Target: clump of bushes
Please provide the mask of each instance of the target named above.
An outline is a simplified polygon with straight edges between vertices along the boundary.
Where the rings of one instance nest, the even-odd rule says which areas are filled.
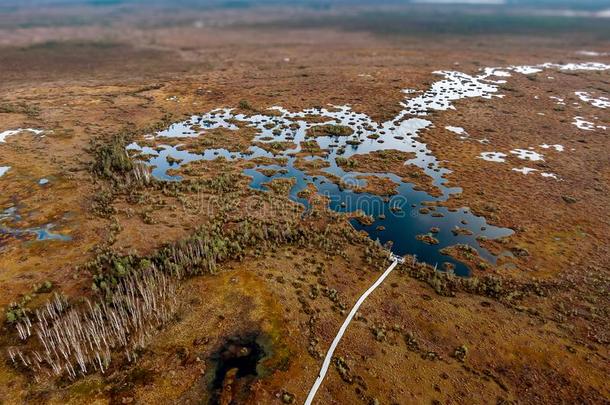
[[[246,100],[240,100],[238,104],[238,106],[240,109],[247,110],[254,110],[254,109],[250,103]]]
[[[468,353],[468,349],[465,345],[461,345],[454,350],[453,357],[457,359],[458,361],[463,362],[464,362],[466,357]]]
[[[354,381],[354,377],[348,364],[343,358],[339,356],[340,357],[334,357],[332,361],[334,365],[342,380],[351,385]]]
[[[357,161],[356,161],[352,159],[348,159],[340,156],[336,158],[336,162],[338,166],[342,167],[351,168],[355,168],[357,165]]]
[[[5,103],[0,105],[0,113],[15,113],[24,114],[31,118],[37,117],[40,113],[40,108],[37,106],[30,105],[24,102],[20,102],[15,104],[9,103]]]
[[[411,262],[407,261],[398,268],[401,273],[422,281],[431,286],[437,294],[444,296],[454,296],[458,292],[465,292],[475,294],[509,302],[515,299],[520,298],[529,293],[539,296],[548,296],[550,289],[554,287],[548,283],[543,283],[536,280],[527,283],[523,283],[512,280],[507,280],[495,274],[475,275],[468,277],[461,277],[457,276],[450,271],[445,272],[439,271],[432,267],[424,263],[419,263],[414,260]]]
[[[6,318],[7,323],[12,324],[16,324],[22,320],[27,318],[27,315],[29,311],[27,307],[27,303],[32,299],[28,296],[26,296],[19,302],[14,302],[9,305],[5,312]]]
[[[93,148],[94,161],[93,170],[94,173],[106,179],[114,179],[118,176],[124,175],[133,169],[133,163],[126,150],[126,140],[124,135],[120,134],[113,137],[110,142],[96,145]]]
[[[332,124],[327,124],[325,125],[319,125],[313,126],[307,130],[307,137],[335,136],[349,136],[353,134],[353,129],[347,126]]]
[[[415,236],[417,240],[430,245],[436,245],[440,243],[439,240],[430,233],[426,234],[420,234]]]

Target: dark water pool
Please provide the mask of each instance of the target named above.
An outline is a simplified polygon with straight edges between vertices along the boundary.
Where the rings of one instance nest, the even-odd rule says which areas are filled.
[[[290,199],[308,208],[307,200],[298,196],[310,183],[315,185],[319,193],[328,197],[330,209],[340,212],[352,212],[360,210],[376,219],[370,226],[352,219],[352,225],[382,243],[393,241],[392,252],[398,255],[417,255],[418,259],[433,265],[447,262],[454,265],[456,274],[465,276],[469,274],[468,268],[462,263],[442,254],[440,249],[457,244],[466,244],[476,249],[481,257],[494,264],[497,259],[478,243],[477,236],[492,239],[512,234],[512,230],[490,226],[483,217],[474,216],[467,207],[453,211],[443,207],[434,207],[434,214],[419,212],[423,206],[445,201],[453,194],[461,192],[460,188],[447,188],[444,176],[448,172],[419,137],[419,133],[433,126],[432,122],[424,118],[428,111],[452,108],[453,101],[469,97],[491,98],[497,87],[484,76],[470,76],[453,72],[444,72],[444,79],[433,84],[429,90],[402,103],[405,109],[392,119],[379,124],[363,113],[354,112],[349,106],[336,106],[292,112],[280,107],[273,107],[266,112],[249,115],[235,113],[232,109],[217,109],[172,125],[163,131],[145,137],[147,143],[154,142],[154,147],[132,143],[127,149],[151,166],[153,176],[164,181],[180,181],[181,177],[168,174],[168,169],[177,169],[191,161],[223,159],[231,160],[249,160],[260,157],[285,158],[286,164],[258,165],[242,172],[252,178],[250,185],[253,189],[266,190],[266,183],[279,178],[294,179],[295,183],[290,192]],[[418,167],[440,191],[439,197],[414,189],[414,185],[391,173],[366,173],[345,170],[337,164],[338,159],[385,150],[394,150],[411,153],[413,157],[403,163]],[[180,145],[170,146],[162,140],[169,138],[189,138],[203,136],[215,127],[237,132],[241,128],[254,128],[256,133],[253,142],[290,142],[293,146],[274,154],[253,144],[246,153],[233,152],[223,149],[186,150]],[[321,170],[327,175],[312,176],[295,167],[296,155],[313,142],[324,152],[323,156],[307,156],[306,160],[323,159],[327,167]],[[351,186],[364,185],[364,176],[385,177],[398,184],[397,195],[382,197],[366,193],[356,193]],[[311,132],[313,126],[339,126],[350,130],[343,133],[331,135],[323,131]],[[432,228],[438,228],[434,234],[439,244],[429,245],[415,238],[419,235],[428,234]],[[341,186],[333,183],[330,175],[341,178]],[[453,232],[456,226],[469,232]]]

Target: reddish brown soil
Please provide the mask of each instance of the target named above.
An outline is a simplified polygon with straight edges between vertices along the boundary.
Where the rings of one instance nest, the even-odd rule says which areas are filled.
[[[94,208],[111,184],[92,174],[91,141],[107,141],[121,131],[144,133],[162,120],[177,121],[191,114],[223,106],[237,106],[242,99],[258,110],[279,104],[293,110],[328,104],[347,104],[382,121],[396,115],[405,88],[424,90],[436,77],[431,72],[451,68],[474,74],[479,67],[590,60],[576,53],[586,44],[597,50],[609,48],[609,41],[562,37],[550,38],[501,36],[389,37],[324,28],[314,29],[132,25],[127,17],[109,26],[98,25],[21,28],[1,26],[0,71],[0,131],[21,127],[44,128],[47,136],[17,135],[0,144],[0,164],[14,167],[1,179],[0,210],[16,203],[27,216],[22,225],[58,224],[56,230],[72,236],[72,242],[37,242],[3,238],[0,242],[0,303],[3,307],[32,293],[33,285],[50,279],[57,290],[70,297],[91,296],[91,274],[78,268],[95,256],[96,248],[108,247],[120,253],[148,254],[162,245],[187,236],[209,222],[209,209],[219,196],[199,193],[169,194],[150,188],[137,195],[118,196],[111,204],[115,211],[103,217]],[[332,367],[316,399],[321,403],[386,403],[485,403],[507,401],[523,403],[604,403],[608,402],[610,282],[609,144],[606,131],[582,132],[570,123],[575,115],[599,117],[599,122],[610,122],[608,111],[586,106],[576,112],[569,104],[578,90],[609,92],[608,72],[553,73],[542,73],[534,80],[514,74],[502,99],[458,102],[456,110],[432,114],[435,128],[422,132],[421,138],[452,173],[446,177],[464,191],[447,202],[450,207],[469,207],[492,223],[516,230],[505,242],[487,242],[493,251],[526,249],[528,254],[503,261],[514,265],[492,271],[507,284],[517,281],[529,285],[527,291],[515,291],[512,301],[461,292],[452,297],[439,296],[432,287],[397,271],[367,300],[336,351],[342,365]],[[322,362],[308,353],[309,342],[317,339],[316,350],[323,355],[344,317],[337,303],[322,295],[308,299],[309,289],[322,284],[337,290],[338,301],[348,309],[380,273],[363,260],[361,246],[355,246],[343,255],[323,256],[321,252],[283,249],[238,263],[223,264],[218,275],[193,278],[182,285],[179,299],[183,304],[177,321],[155,336],[137,364],[114,369],[106,376],[92,375],[78,381],[37,383],[5,361],[0,367],[0,402],[14,403],[194,403],[209,395],[210,355],[230,336],[256,331],[267,336],[274,351],[271,371],[245,388],[245,403],[281,403],[282,393],[294,394],[296,403],[303,402]],[[511,167],[533,165],[511,158],[504,165],[477,160],[478,153],[536,146],[544,143],[565,145],[563,154],[544,149],[545,169],[558,174],[562,182],[513,172]],[[243,166],[224,161],[192,165],[188,178],[214,178],[223,173],[240,173]],[[444,125],[463,126],[473,137],[490,139],[491,146],[457,139]],[[244,190],[234,207],[238,211],[254,198],[243,178],[236,184]],[[3,323],[1,345],[17,343],[13,327]],[[566,98],[569,106],[559,111],[548,95]],[[35,183],[42,177],[52,178],[50,187],[40,189]],[[38,294],[29,304],[33,309],[51,294]],[[457,347],[467,346],[466,357],[455,356]],[[325,268],[323,276],[314,274],[317,263]],[[268,19],[253,12],[253,22]],[[531,293],[544,284],[546,293]]]

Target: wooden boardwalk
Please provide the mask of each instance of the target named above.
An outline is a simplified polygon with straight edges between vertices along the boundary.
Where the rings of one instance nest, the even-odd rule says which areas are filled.
[[[404,258],[390,253],[390,259],[392,263],[376,281],[373,285],[372,285],[362,294],[353,307],[335,337],[326,355],[319,373],[313,385],[305,402],[305,405],[311,405],[316,394],[324,379],[327,372],[336,348],[350,323],[362,304],[366,299],[389,275],[399,263],[404,263]]]

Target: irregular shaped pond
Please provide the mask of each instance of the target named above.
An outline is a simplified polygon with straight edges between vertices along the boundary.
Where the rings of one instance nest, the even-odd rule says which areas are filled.
[[[490,226],[483,217],[474,216],[467,207],[453,211],[443,207],[421,209],[431,204],[442,202],[462,189],[446,187],[444,175],[448,172],[419,138],[419,132],[432,126],[432,122],[420,117],[427,116],[431,111],[453,109],[455,101],[466,98],[484,98],[499,97],[497,84],[502,83],[491,77],[511,77],[509,71],[530,74],[549,68],[564,70],[607,70],[610,66],[599,64],[544,64],[530,67],[485,68],[480,75],[473,76],[459,72],[436,72],[444,78],[432,84],[429,90],[411,98],[411,92],[405,91],[407,97],[401,105],[405,108],[395,118],[382,123],[376,122],[365,114],[352,111],[349,106],[336,106],[292,112],[280,107],[272,107],[268,112],[251,115],[238,114],[231,109],[218,109],[173,125],[163,131],[145,137],[146,143],[156,142],[155,148],[133,142],[127,149],[140,155],[152,168],[153,177],[167,181],[179,181],[181,177],[168,174],[168,169],[177,169],[189,162],[204,160],[210,161],[222,157],[229,160],[249,160],[260,157],[285,158],[286,165],[258,165],[242,172],[252,178],[250,186],[255,189],[265,189],[265,184],[276,179],[295,179],[289,194],[291,199],[308,207],[308,201],[298,195],[310,184],[314,184],[320,193],[328,197],[330,209],[340,212],[353,212],[359,209],[374,217],[372,223],[364,225],[352,219],[353,226],[368,233],[370,237],[381,242],[393,241],[392,251],[397,255],[414,254],[420,259],[431,264],[452,263],[457,274],[466,276],[469,272],[465,265],[440,253],[441,248],[462,243],[474,247],[480,256],[493,263],[496,258],[480,245],[477,238],[494,239],[512,234],[512,230]],[[438,197],[423,191],[416,190],[413,184],[392,173],[369,173],[345,170],[337,163],[341,159],[385,150],[394,150],[411,153],[415,156],[403,163],[420,169],[440,192]],[[255,128],[254,144],[244,154],[223,149],[206,149],[196,152],[184,149],[179,145],[168,145],[162,139],[199,137],[216,128],[234,131],[244,128]],[[352,189],[335,184],[332,179],[340,178],[341,182],[358,186],[365,184],[365,176],[381,177],[397,183],[397,194],[389,198],[366,193],[356,193]],[[314,176],[294,166],[299,152],[302,160],[324,160],[323,174]],[[275,153],[261,148],[261,143],[288,142],[293,146]],[[428,234],[433,228],[434,235],[426,240],[435,244],[427,244],[417,240],[416,236]],[[491,152],[481,157],[485,159],[503,159],[506,155]]]
[[[220,110],[176,124],[155,136],[157,140],[175,136],[176,132],[185,137],[199,136],[189,131],[201,131],[202,116],[210,128],[228,120],[232,123],[226,129],[237,130],[236,122],[257,129],[256,142],[291,141],[295,147],[273,154],[257,146],[251,146],[246,153],[232,152],[225,149],[209,149],[197,152],[182,149],[180,145],[172,146],[161,143],[154,148],[133,143],[126,148],[148,158],[154,177],[168,181],[179,181],[181,177],[168,174],[168,169],[176,169],[187,163],[202,160],[214,160],[220,157],[230,160],[249,160],[260,157],[285,158],[286,165],[258,165],[242,173],[253,178],[250,185],[254,189],[265,190],[265,184],[280,178],[296,180],[289,193],[291,199],[308,207],[308,201],[298,195],[311,183],[315,185],[319,193],[328,197],[330,209],[340,212],[353,212],[359,209],[376,218],[369,226],[352,219],[353,226],[383,243],[393,241],[393,252],[400,255],[416,254],[418,258],[432,264],[446,262],[453,263],[456,274],[467,275],[469,270],[461,263],[441,254],[439,249],[459,243],[465,243],[475,247],[485,259],[495,263],[495,258],[478,244],[476,237],[494,238],[509,235],[512,231],[487,225],[484,219],[473,215],[466,209],[454,211],[439,207],[429,215],[418,212],[424,202],[440,202],[461,189],[445,187],[443,175],[447,172],[419,139],[417,132],[430,126],[432,122],[419,118],[412,118],[375,124],[367,115],[353,112],[347,105],[330,109],[310,109],[296,114],[276,107],[274,115],[245,116],[228,110]],[[383,150],[395,150],[412,153],[414,157],[403,163],[420,169],[440,192],[439,197],[414,189],[414,185],[391,173],[347,172],[338,165],[337,160]],[[343,183],[361,186],[366,183],[364,176],[384,177],[397,184],[397,194],[389,198],[366,193],[358,193],[334,183],[332,179],[341,178]],[[313,176],[295,166],[296,154],[304,150],[304,142],[314,141],[317,147],[325,151],[322,155],[301,157],[306,160],[324,160],[326,167],[321,170],[323,175]],[[440,242],[436,245],[427,245],[417,240],[415,236],[428,233],[433,226],[441,229],[435,236]],[[330,126],[351,128],[350,135],[340,136],[323,134],[322,129]],[[456,226],[470,230],[456,235],[452,231]],[[316,116],[321,122],[309,123],[305,117]],[[311,135],[312,127],[316,136]]]

